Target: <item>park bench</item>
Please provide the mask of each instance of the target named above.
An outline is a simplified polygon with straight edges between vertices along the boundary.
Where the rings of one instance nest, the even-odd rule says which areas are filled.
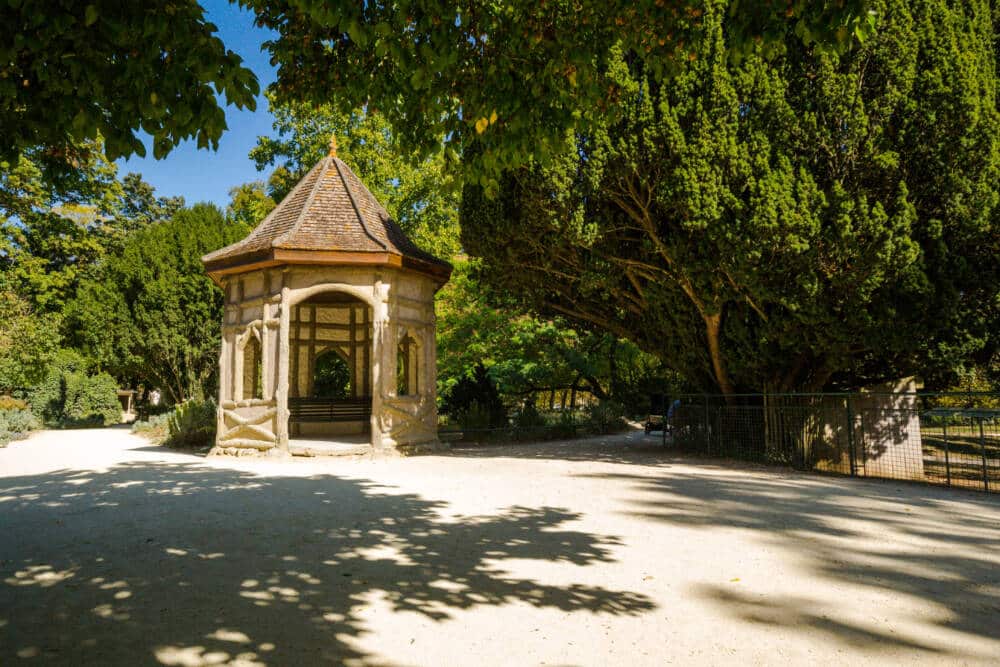
[[[369,421],[371,414],[371,397],[361,397],[348,399],[308,398],[289,398],[289,410],[291,421],[296,422],[338,422]]]

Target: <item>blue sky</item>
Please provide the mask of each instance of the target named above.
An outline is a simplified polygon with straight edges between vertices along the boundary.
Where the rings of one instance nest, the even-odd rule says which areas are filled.
[[[218,151],[198,150],[195,141],[187,142],[174,150],[163,160],[153,160],[151,147],[147,141],[147,157],[118,161],[119,175],[137,171],[155,187],[159,196],[183,196],[189,204],[208,201],[224,207],[228,201],[228,189],[245,182],[264,178],[267,173],[257,172],[248,155],[258,136],[271,134],[271,118],[266,101],[261,94],[255,113],[231,107],[226,108],[226,118],[229,129],[222,135]],[[227,0],[205,0],[203,4],[209,21],[218,26],[218,34],[228,48],[238,53],[244,60],[244,64],[256,73],[262,90],[275,80],[275,68],[269,64],[269,55],[260,51],[260,44],[270,36],[269,31],[254,27],[252,13],[230,4]]]

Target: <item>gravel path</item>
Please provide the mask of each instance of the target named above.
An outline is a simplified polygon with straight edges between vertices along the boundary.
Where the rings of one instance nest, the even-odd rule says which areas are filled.
[[[852,480],[681,458],[639,435],[563,443],[462,449],[444,455],[395,460],[312,459],[287,461],[207,459],[154,447],[123,429],[41,433],[0,450],[0,664],[189,665],[428,665],[899,664],[987,664],[1000,658],[1000,498],[910,484]]]

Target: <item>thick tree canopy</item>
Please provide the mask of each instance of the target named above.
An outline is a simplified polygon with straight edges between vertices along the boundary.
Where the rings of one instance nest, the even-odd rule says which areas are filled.
[[[171,220],[149,226],[128,236],[121,252],[93,269],[77,290],[75,301],[67,306],[67,317],[74,333],[73,341],[105,370],[118,377],[135,379],[164,390],[173,403],[194,397],[202,398],[215,387],[223,294],[204,273],[200,259],[202,255],[243,238],[249,230],[245,226],[225,220],[219,210],[205,203],[176,213]]]
[[[705,15],[706,38],[678,76],[664,79],[622,50],[604,75],[619,97],[620,114],[569,136],[558,159],[505,172],[497,199],[472,184],[464,193],[462,225],[464,248],[481,258],[481,278],[505,292],[522,294],[539,308],[598,325],[635,341],[708,390],[816,389],[946,370],[982,346],[991,326],[996,327],[998,273],[997,184],[999,173],[996,63],[991,8],[987,0],[886,0],[875,3],[879,24],[876,36],[848,54],[821,53],[789,38],[783,55],[766,60],[752,53],[737,64],[730,60],[725,13],[719,9]]]
[[[604,75],[623,49],[657,73],[673,70],[697,54],[697,45],[703,36],[706,7],[716,3],[699,0],[567,0],[482,3],[478,0],[386,1],[328,3],[308,0],[239,0],[256,11],[260,23],[277,31],[279,37],[267,44],[280,70],[276,90],[282,103],[306,100],[319,104],[335,99],[345,112],[364,107],[383,113],[405,145],[436,152],[443,137],[460,151],[471,138],[477,138],[481,151],[466,163],[466,174],[489,184],[502,168],[517,167],[558,147],[567,128],[586,127],[616,110],[616,103],[626,92]],[[779,50],[787,33],[794,32],[798,40],[838,50],[865,36],[872,25],[865,0],[744,0],[729,3],[728,53],[742,55],[760,41]]]
[[[153,138],[153,152],[159,158],[184,139],[195,138],[199,147],[216,147],[227,123],[217,95],[236,106],[254,108],[259,86],[253,73],[241,65],[242,60],[215,36],[216,27],[205,20],[203,8],[194,0],[148,0],[124,3],[118,0],[61,1],[13,0],[0,4],[0,131],[0,161],[14,162],[21,153],[42,147],[54,164],[72,168],[76,160],[72,150],[74,143],[103,136],[109,158],[146,153],[137,133],[140,128]]]

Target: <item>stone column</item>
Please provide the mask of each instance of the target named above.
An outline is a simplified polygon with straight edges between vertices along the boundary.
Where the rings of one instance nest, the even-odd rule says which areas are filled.
[[[216,442],[225,431],[224,406],[226,402],[232,400],[232,381],[231,377],[232,371],[231,367],[232,349],[231,334],[224,330],[221,339],[219,362],[219,390],[217,410],[217,431]],[[226,321],[225,314],[222,321]]]
[[[289,369],[290,345],[289,341],[290,319],[290,291],[289,287],[283,287],[281,293],[281,300],[279,306],[278,352],[277,385],[275,389],[276,411],[276,426],[275,430],[277,447],[289,451],[289,435],[288,431],[289,413],[288,405],[289,385]]]
[[[377,451],[384,449],[382,426],[382,414],[386,388],[387,358],[386,349],[390,335],[388,298],[388,285],[377,279],[373,288],[372,327],[371,378],[372,409],[370,423],[372,448]]]

